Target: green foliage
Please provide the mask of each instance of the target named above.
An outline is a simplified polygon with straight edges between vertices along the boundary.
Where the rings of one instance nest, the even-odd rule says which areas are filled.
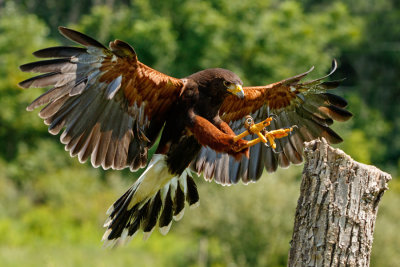
[[[289,243],[293,228],[295,208],[300,185],[300,181],[296,179],[302,166],[293,167],[289,170],[281,170],[272,175],[265,175],[258,183],[246,185],[240,184],[223,191],[216,185],[211,185],[205,182],[200,186],[201,202],[197,216],[187,216],[190,228],[184,230],[195,231],[201,240],[207,239],[209,243],[209,264],[213,262],[220,262],[224,267],[234,261],[238,266],[285,266],[289,249]],[[211,245],[217,243],[217,248]]]
[[[38,92],[29,91],[25,92],[15,87],[17,83],[28,76],[18,71],[18,66],[22,63],[34,59],[30,54],[37,49],[54,44],[51,40],[46,39],[47,27],[34,15],[24,15],[20,14],[16,6],[10,3],[1,12],[0,23],[0,105],[2,108],[0,115],[0,154],[2,158],[9,160],[18,156],[18,148],[22,143],[29,144],[41,133],[46,133],[39,119],[33,120],[31,116],[25,111],[26,105]]]
[[[400,213],[397,211],[400,204],[400,179],[397,178],[391,181],[389,185],[390,190],[385,193],[384,198],[379,208],[379,213],[377,219],[374,238],[371,261],[371,266],[396,266],[400,265],[400,259],[395,255],[398,255],[398,249],[400,246],[400,239],[398,235],[398,223],[400,220]]]
[[[300,166],[263,177],[257,184],[232,186],[228,188],[199,181],[201,207],[195,210],[187,210],[182,222],[175,223],[167,237],[155,232],[147,243],[139,236],[126,247],[115,250],[105,250],[101,248],[102,225],[107,207],[129,186],[137,175],[126,171],[105,171],[93,169],[89,164],[82,165],[69,157],[56,137],[52,137],[35,114],[26,112],[25,108],[43,89],[20,90],[16,84],[30,75],[18,71],[18,66],[33,59],[32,52],[38,49],[69,42],[59,36],[56,27],[60,25],[72,26],[98,38],[104,43],[119,38],[132,44],[142,62],[173,76],[182,77],[204,68],[221,67],[230,69],[239,74],[246,84],[266,84],[302,72],[315,65],[314,77],[324,74],[329,68],[331,59],[336,57],[341,64],[335,78],[347,77],[342,90],[335,91],[349,100],[349,109],[356,115],[350,122],[333,125],[346,141],[339,147],[359,161],[400,172],[400,128],[398,95],[400,60],[398,51],[400,7],[395,0],[365,1],[318,1],[312,0],[292,1],[264,0],[160,1],[137,0],[133,1],[87,0],[60,1],[48,0],[0,0],[0,164],[0,266],[127,266],[285,266],[299,187]],[[395,179],[383,199],[379,213],[371,262],[373,266],[399,266],[397,252],[400,238],[396,230],[399,219],[400,189],[399,179]]]

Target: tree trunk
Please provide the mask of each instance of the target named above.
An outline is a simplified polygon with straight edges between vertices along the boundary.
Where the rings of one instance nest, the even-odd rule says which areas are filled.
[[[329,146],[325,139],[313,141],[305,144],[305,158],[306,162],[304,167],[300,195],[297,207],[293,233],[289,255],[288,266],[369,266],[373,238],[373,234],[379,202],[384,193],[388,189],[387,182],[392,179],[390,175],[381,171],[375,167],[366,165],[356,162],[342,151]]]

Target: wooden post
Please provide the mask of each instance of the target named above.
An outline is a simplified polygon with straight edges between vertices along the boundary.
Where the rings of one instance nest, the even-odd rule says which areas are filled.
[[[373,233],[380,199],[388,188],[387,184],[391,179],[390,175],[381,171],[375,167],[359,163],[352,159],[341,150],[333,148],[323,139],[305,143],[305,164],[303,172],[300,195],[296,212],[294,227],[289,255],[288,266],[369,266],[373,237]]]

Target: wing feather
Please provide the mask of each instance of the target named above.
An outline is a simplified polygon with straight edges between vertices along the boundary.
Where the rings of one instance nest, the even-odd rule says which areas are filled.
[[[25,88],[54,86],[33,101],[26,109],[30,111],[40,106],[45,105],[39,114],[49,126],[49,131],[53,134],[57,134],[64,129],[60,139],[72,156],[78,155],[80,161],[85,162],[90,156],[93,166],[98,167],[120,169],[130,166],[132,170],[145,166],[147,159],[147,150],[154,142],[165,121],[169,109],[177,99],[184,88],[184,84],[182,80],[171,77],[155,70],[138,61],[135,51],[129,44],[119,40],[111,42],[108,48],[92,38],[74,30],[60,27],[59,32],[69,39],[86,47],[75,47],[61,46],[46,48],[32,53],[37,57],[46,59],[22,65],[20,69],[26,72],[34,72],[42,74],[23,81],[18,85]],[[147,138],[148,133],[152,138]]]
[[[67,38],[78,43],[88,47],[96,47],[101,48],[107,50],[107,48],[100,43],[94,39],[84,34],[74,30],[64,27],[60,26],[59,29],[60,33],[66,37]]]
[[[236,161],[227,154],[220,154],[208,148],[203,148],[191,166],[198,172],[203,172],[204,177],[209,181],[213,179],[218,183],[225,184],[237,183],[240,179],[244,183],[257,181],[265,168],[269,172],[274,172],[279,166],[285,168],[292,164],[298,164],[302,162],[303,143],[319,137],[324,137],[331,143],[338,143],[342,141],[339,135],[328,127],[335,121],[346,121],[353,115],[345,109],[347,102],[342,98],[325,91],[336,88],[342,80],[330,81],[323,81],[337,69],[337,63],[333,60],[332,69],[327,75],[317,79],[305,82],[300,81],[311,72],[313,68],[306,72],[273,84],[261,86],[244,87],[245,99],[239,100],[233,96],[227,97],[221,106],[220,113],[221,118],[238,134],[244,131],[244,116],[251,115],[257,123],[274,114],[276,118],[266,130],[271,130],[296,126],[295,131],[287,137],[275,140],[277,146],[275,150],[260,143],[250,148],[250,160],[243,156],[240,161]],[[214,158],[224,158],[224,163],[229,162],[229,164],[219,164],[220,160]],[[257,135],[252,135],[250,139],[256,139]]]
[[[74,56],[78,56],[82,54],[84,54],[88,51],[84,48],[76,47],[62,46],[59,46],[55,47],[51,47],[42,49],[37,51],[33,53],[33,55],[39,58],[69,58]]]

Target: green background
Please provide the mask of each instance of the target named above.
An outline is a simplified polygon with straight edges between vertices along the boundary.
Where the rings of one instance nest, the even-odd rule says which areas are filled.
[[[204,68],[219,67],[230,69],[238,74],[247,85],[261,85],[277,81],[305,71],[314,65],[316,69],[310,76],[316,78],[329,70],[332,58],[338,59],[339,67],[333,78],[347,78],[342,86],[334,92],[349,100],[349,110],[355,114],[350,122],[334,124],[334,128],[345,140],[339,147],[358,161],[375,165],[393,175],[389,190],[382,199],[377,222],[370,266],[400,266],[399,250],[400,192],[399,172],[400,138],[400,2],[395,0],[366,1],[362,0],[329,1],[229,0],[198,1],[194,0],[149,1],[77,0],[66,1],[46,0],[0,0],[0,266],[286,266],[296,203],[298,198],[302,166],[294,166],[271,175],[267,174],[256,184],[224,187],[197,179],[201,201],[200,208],[188,210],[181,222],[174,223],[167,237],[155,232],[148,241],[141,241],[141,233],[126,247],[111,250],[102,248],[101,239],[106,210],[138,176],[127,171],[105,171],[93,168],[88,164],[81,165],[76,158],[71,159],[55,136],[48,134],[46,127],[36,114],[25,111],[26,106],[41,93],[43,89],[24,90],[17,87],[17,83],[30,76],[19,71],[18,66],[33,60],[32,52],[44,47],[70,43],[58,35],[57,26],[64,25],[84,32],[97,38],[105,44],[116,38],[129,42],[135,49],[142,62],[174,77],[183,77]]]

